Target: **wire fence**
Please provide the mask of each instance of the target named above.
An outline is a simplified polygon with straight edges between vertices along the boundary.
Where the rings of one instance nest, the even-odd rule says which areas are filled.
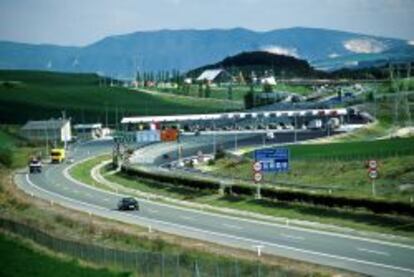
[[[0,228],[30,240],[53,251],[71,256],[82,260],[109,267],[113,267],[138,273],[138,276],[146,276],[150,277],[155,276],[195,276],[199,277],[208,276],[291,276],[298,276],[297,272],[287,271],[275,266],[267,266],[259,262],[247,262],[236,260],[224,259],[217,257],[196,257],[186,254],[166,254],[162,252],[154,252],[142,250],[132,251],[111,248],[64,239],[56,237],[34,227],[8,219],[0,218]]]

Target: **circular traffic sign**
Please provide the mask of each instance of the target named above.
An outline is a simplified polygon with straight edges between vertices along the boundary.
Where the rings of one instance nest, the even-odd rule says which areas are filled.
[[[261,181],[263,177],[261,173],[259,172],[255,172],[254,175],[254,180],[255,182],[259,182]]]
[[[369,164],[370,169],[376,169],[377,167],[377,161],[375,160],[371,160],[370,159]]]
[[[253,167],[254,171],[258,172],[261,171],[262,167],[261,163],[259,162],[255,162],[253,165]]]
[[[374,170],[373,170],[369,172],[369,177],[372,179],[376,179],[378,176],[378,172]]]

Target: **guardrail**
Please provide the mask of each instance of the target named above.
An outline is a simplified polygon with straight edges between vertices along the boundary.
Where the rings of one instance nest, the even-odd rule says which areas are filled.
[[[0,218],[0,229],[7,231],[24,238],[31,240],[36,243],[53,251],[65,254],[83,260],[97,264],[137,272],[139,276],[217,276],[272,276],[279,275],[284,276],[293,275],[292,272],[282,270],[279,268],[266,266],[259,262],[242,262],[232,259],[225,259],[218,257],[195,257],[190,254],[166,254],[162,252],[153,252],[140,249],[132,251],[111,248],[69,240],[57,237],[37,228],[10,219]]]

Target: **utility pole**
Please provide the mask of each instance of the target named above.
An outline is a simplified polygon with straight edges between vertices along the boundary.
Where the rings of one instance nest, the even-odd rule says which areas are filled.
[[[294,141],[296,144],[297,140],[297,116],[295,113],[295,117],[294,130]]]
[[[64,132],[64,148],[66,151],[67,147],[67,134],[64,130],[65,134]],[[66,119],[66,112],[64,109],[62,112],[62,117],[63,123]]]

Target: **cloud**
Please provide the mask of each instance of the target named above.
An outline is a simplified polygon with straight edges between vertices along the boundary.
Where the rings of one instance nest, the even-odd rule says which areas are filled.
[[[339,54],[335,53],[331,53],[330,55],[329,53],[329,58],[336,58],[340,56]]]
[[[381,42],[374,39],[350,39],[352,40],[345,41],[343,44],[346,49],[352,52],[357,53],[380,53],[386,50],[386,46]]]
[[[414,46],[414,40],[409,40],[411,41],[407,41],[408,44]]]
[[[287,48],[275,45],[268,45],[270,46],[265,46],[260,49],[263,51],[264,51],[275,54],[289,56],[296,57],[294,58],[298,58],[300,57],[296,48]]]

